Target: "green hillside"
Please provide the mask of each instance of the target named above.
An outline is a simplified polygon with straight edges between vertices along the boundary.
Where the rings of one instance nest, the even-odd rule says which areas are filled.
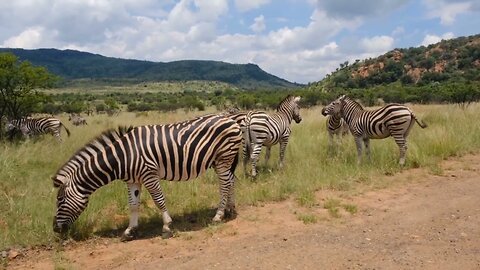
[[[50,72],[61,77],[68,83],[76,80],[87,79],[97,82],[107,81],[111,83],[119,82],[131,82],[136,83],[150,81],[190,81],[195,80],[216,81],[228,83],[244,89],[294,88],[300,86],[263,71],[260,67],[254,64],[233,64],[216,61],[189,60],[170,62],[156,62],[124,59],[108,57],[96,54],[72,50],[40,49],[31,50],[19,49],[0,48],[0,52],[10,52],[14,54],[22,61],[26,60],[35,65],[46,67]]]
[[[405,86],[421,86],[428,85],[432,83],[455,82],[467,82],[480,81],[480,35],[464,37],[448,40],[443,40],[438,43],[427,46],[413,47],[405,49],[395,49],[384,54],[378,57],[364,60],[357,60],[353,63],[343,62],[337,70],[328,75],[321,81],[311,84],[310,87],[328,89],[339,87],[347,89],[360,88],[368,88],[395,83],[399,83]]]

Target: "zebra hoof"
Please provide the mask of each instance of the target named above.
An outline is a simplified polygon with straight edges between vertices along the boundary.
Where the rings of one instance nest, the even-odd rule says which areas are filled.
[[[122,242],[126,242],[131,241],[135,239],[136,239],[137,235],[137,231],[136,229],[132,229],[128,232],[126,231],[122,234],[121,241]]]
[[[161,234],[162,239],[168,239],[172,237],[173,237],[173,233],[170,231],[166,231],[162,232],[162,236]]]
[[[237,216],[237,210],[236,212],[235,208],[231,208],[233,209],[229,209],[225,211],[225,215],[224,217],[228,219],[235,219]]]

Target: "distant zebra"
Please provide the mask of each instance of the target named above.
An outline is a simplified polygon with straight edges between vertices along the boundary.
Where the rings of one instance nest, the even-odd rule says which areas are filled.
[[[244,160],[244,168],[248,162],[249,158],[251,159],[252,167],[251,176],[256,178],[257,172],[256,167],[262,146],[266,146],[265,164],[267,165],[270,157],[270,152],[271,146],[280,143],[280,159],[279,166],[283,167],[285,152],[291,132],[290,126],[293,119],[296,123],[300,123],[302,119],[300,115],[300,108],[298,104],[301,98],[289,95],[278,105],[277,110],[274,114],[270,115],[265,112],[249,111],[245,118],[246,131],[245,138],[245,149],[246,157]]]
[[[85,118],[78,114],[70,114],[68,120],[72,122],[72,124],[76,126],[83,125],[88,125]]]
[[[70,131],[64,126],[60,120],[52,117],[42,117],[40,118],[26,118],[11,120],[8,123],[6,127],[7,133],[15,129],[19,129],[22,133],[24,137],[25,135],[27,138],[32,135],[46,134],[49,133],[53,135],[60,143],[62,140],[60,136],[62,126],[66,131],[68,136],[70,136]]]
[[[165,125],[154,125],[125,129],[114,130],[106,132],[80,150],[64,165],[57,172],[53,179],[54,187],[59,188],[57,198],[57,209],[53,224],[53,231],[61,233],[66,232],[70,226],[87,206],[90,195],[99,188],[117,179],[127,181],[130,211],[130,220],[128,228],[123,232],[122,240],[133,240],[138,224],[138,209],[140,205],[140,193],[142,184],[146,187],[152,198],[162,212],[163,224],[162,237],[171,237],[171,231],[169,227],[172,221],[165,204],[165,198],[160,185],[160,180],[178,181],[193,179],[204,173],[208,168],[213,167],[220,181],[220,202],[213,221],[218,222],[222,220],[226,212],[232,214],[235,210],[234,190],[235,178],[234,171],[238,161],[237,155],[240,147],[241,131],[238,125],[230,119],[220,116],[210,115],[183,122]]]
[[[390,104],[375,110],[364,110],[360,104],[346,96],[343,95],[322,109],[322,115],[331,115],[339,113],[349,126],[357,146],[358,162],[361,162],[362,150],[362,140],[365,146],[367,156],[370,158],[369,139],[382,139],[391,136],[393,137],[400,150],[400,157],[399,164],[404,166],[407,147],[407,137],[411,128],[415,120],[422,129],[428,126],[424,123],[419,121],[411,110],[406,106],[398,104]]]
[[[326,123],[326,128],[329,135],[329,147],[332,151],[335,145],[335,137],[342,138],[340,137],[346,136],[349,132],[349,126],[341,116],[340,113],[336,113],[338,114],[333,114],[328,116]]]

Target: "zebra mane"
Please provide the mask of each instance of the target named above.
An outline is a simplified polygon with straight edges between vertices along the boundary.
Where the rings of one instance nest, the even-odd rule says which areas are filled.
[[[345,95],[343,99],[349,101],[351,103],[355,104],[355,106],[362,109],[363,111],[364,107],[362,105],[353,99]]]
[[[120,126],[116,129],[111,129],[104,132],[100,135],[88,143],[74,154],[56,173],[54,177],[52,177],[54,187],[60,187],[66,184],[67,179],[65,177],[59,178],[59,174],[67,168],[77,168],[81,164],[98,152],[98,149],[103,149],[108,146],[112,144],[117,140],[122,137],[133,129],[133,126]]]
[[[290,94],[282,100],[277,106],[276,110],[279,111],[281,107],[285,104],[295,100],[296,99],[298,98],[293,95],[290,95]]]

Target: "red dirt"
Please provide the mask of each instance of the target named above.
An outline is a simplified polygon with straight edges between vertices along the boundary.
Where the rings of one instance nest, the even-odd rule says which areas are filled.
[[[117,239],[103,238],[68,245],[62,253],[63,259],[59,262],[53,251],[29,251],[22,257],[11,261],[9,267],[16,269],[53,269],[57,264],[76,269],[298,269],[480,269],[480,155],[471,155],[442,162],[440,175],[431,175],[427,169],[408,170],[396,175],[387,177],[392,183],[389,188],[371,191],[356,196],[330,191],[320,191],[317,198],[335,197],[357,206],[358,212],[353,215],[343,211],[341,218],[331,218],[321,204],[310,209],[303,209],[290,200],[278,203],[270,203],[260,207],[241,207],[237,218],[222,225],[184,233],[175,238],[164,240],[159,237],[122,243]],[[305,225],[297,217],[296,212],[311,211],[321,218],[317,223]]]

